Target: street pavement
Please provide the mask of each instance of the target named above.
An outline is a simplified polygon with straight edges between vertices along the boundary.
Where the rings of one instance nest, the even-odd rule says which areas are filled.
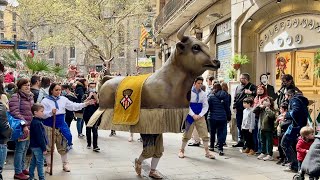
[[[210,179],[221,180],[289,180],[293,178],[293,173],[284,172],[285,167],[275,164],[275,161],[266,162],[266,161],[257,160],[256,156],[248,156],[241,153],[238,148],[232,148],[231,145],[236,142],[231,142],[231,136],[228,136],[228,146],[225,150],[225,156],[219,156],[215,153],[217,159],[213,160],[204,157],[204,147],[187,147],[185,153],[186,157],[180,160],[177,155],[181,144],[181,134],[176,134],[168,133],[164,135],[164,144],[165,150],[163,156],[160,161],[158,167],[159,172],[167,179],[173,180],[178,179],[188,180],[201,179],[206,180]],[[110,131],[99,130],[99,136],[98,143],[101,151],[98,153],[86,148],[86,139],[78,139],[75,122],[72,123],[72,134],[74,135],[73,148],[68,155],[70,163],[71,172],[67,173],[62,171],[62,165],[59,154],[54,153],[54,161],[53,176],[46,175],[46,179],[51,180],[104,180],[149,179],[148,174],[150,167],[150,159],[143,163],[143,173],[141,177],[137,176],[134,169],[134,159],[140,155],[142,148],[142,143],[137,141],[139,135],[135,133],[133,142],[128,142],[129,132],[117,132],[117,136],[109,137]],[[13,152],[9,152],[6,165],[3,174],[5,180],[13,179],[14,170],[13,169]]]

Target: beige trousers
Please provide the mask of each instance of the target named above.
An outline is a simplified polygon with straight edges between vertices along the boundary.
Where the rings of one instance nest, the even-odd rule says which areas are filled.
[[[55,130],[54,139],[55,137],[55,142],[52,142],[52,128],[44,125],[44,127],[48,142],[47,146],[46,146],[48,154],[50,154],[51,148],[52,145],[56,145],[57,150],[60,155],[63,155],[67,153],[67,139],[62,135],[58,129]]]
[[[205,117],[200,118],[202,119],[197,120],[196,119],[190,127],[188,131],[184,132],[182,139],[183,142],[188,142],[191,138],[194,129],[195,127],[197,131],[199,135],[203,142],[208,142],[209,140],[207,126],[206,122]]]

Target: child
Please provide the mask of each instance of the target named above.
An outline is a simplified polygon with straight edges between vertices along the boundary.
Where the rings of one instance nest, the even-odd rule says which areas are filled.
[[[318,180],[320,176],[320,171],[319,167],[320,159],[320,136],[319,134],[315,136],[315,139],[307,153],[305,157],[301,166],[301,174],[298,174],[298,177],[300,177],[300,179],[304,179],[304,173],[307,173],[309,176],[309,180]]]
[[[278,141],[279,141],[278,145],[279,155],[280,157],[277,163],[275,164],[280,164],[285,165],[287,162],[286,157],[281,146],[281,143],[280,143],[283,136],[288,127],[292,122],[292,120],[286,119],[285,120],[285,116],[288,110],[288,103],[286,102],[282,102],[280,106],[280,115],[277,117],[276,122]]]
[[[44,107],[42,104],[36,103],[34,103],[31,109],[34,116],[30,126],[30,147],[32,151],[32,158],[29,169],[29,173],[30,178],[28,179],[34,179],[34,171],[36,166],[37,168],[39,179],[39,180],[43,180],[45,179],[43,167],[44,165],[44,156],[42,156],[47,154],[46,147],[47,143],[46,139],[45,132],[42,122],[42,119],[44,115]]]
[[[253,99],[251,98],[245,98],[243,101],[243,107],[245,108],[243,111],[243,119],[241,127],[245,142],[246,146],[246,148],[243,152],[243,153],[247,153],[250,155],[255,155],[253,138],[253,134],[252,133],[254,129],[255,125],[255,115],[253,112],[253,107],[252,109],[253,103]]]
[[[272,161],[273,159],[273,132],[274,128],[275,116],[274,103],[271,97],[267,97],[267,98],[263,100],[261,104],[254,109],[255,113],[259,114],[259,118],[261,134],[260,137],[262,153],[257,157],[260,160],[268,161]]]
[[[296,146],[297,153],[298,167],[298,171],[300,171],[301,167],[301,165],[305,157],[308,152],[310,147],[312,144],[314,140],[314,130],[310,127],[304,126],[306,127],[301,128],[300,133],[301,136],[299,137],[298,142]]]

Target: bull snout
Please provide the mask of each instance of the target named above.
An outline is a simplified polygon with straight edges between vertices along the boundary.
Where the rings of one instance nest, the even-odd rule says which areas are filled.
[[[213,64],[217,69],[220,68],[221,64],[219,60],[215,59],[211,62],[213,62]]]

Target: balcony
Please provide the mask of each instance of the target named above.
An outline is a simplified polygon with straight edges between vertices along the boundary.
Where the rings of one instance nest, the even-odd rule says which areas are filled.
[[[170,0],[163,8],[160,12],[155,21],[154,27],[155,29],[155,36],[157,37],[161,37],[172,34],[174,32],[193,16],[198,13],[202,11],[208,7],[216,2],[218,0]]]

